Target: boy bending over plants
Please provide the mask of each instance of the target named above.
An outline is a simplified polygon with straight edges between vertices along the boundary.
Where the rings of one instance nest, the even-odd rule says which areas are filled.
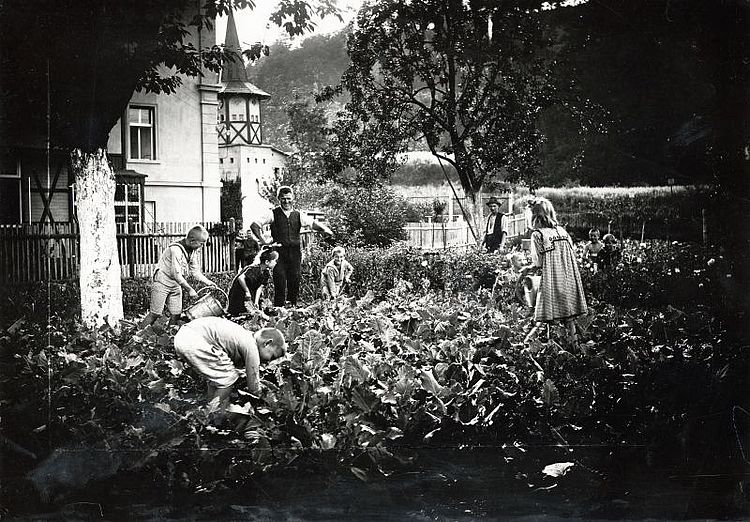
[[[245,368],[248,390],[255,395],[261,391],[259,371],[261,362],[269,362],[285,355],[287,346],[282,332],[274,328],[262,328],[254,333],[227,319],[216,317],[205,317],[196,319],[182,326],[175,336],[174,343],[176,351],[185,359],[206,379],[208,384],[207,397],[209,402],[218,396],[220,404],[225,402],[231,393],[234,383],[242,376],[238,368]]]

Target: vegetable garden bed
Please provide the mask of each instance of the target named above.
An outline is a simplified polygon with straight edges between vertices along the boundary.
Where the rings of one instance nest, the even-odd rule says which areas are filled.
[[[80,331],[73,322],[53,319],[47,324],[19,321],[5,331],[0,342],[3,398],[0,408],[4,455],[2,497],[8,514],[28,513],[50,501],[59,507],[82,499],[99,503],[141,483],[164,493],[164,502],[176,495],[207,497],[251,490],[247,499],[261,501],[260,486],[282,476],[354,477],[368,484],[392,484],[405,473],[424,471],[425,456],[437,450],[471,452],[490,447],[497,468],[505,466],[521,489],[541,491],[585,485],[576,495],[590,502],[603,495],[606,503],[628,494],[615,484],[626,484],[631,469],[683,478],[714,474],[725,477],[715,497],[726,500],[721,516],[734,516],[747,508],[746,428],[743,412],[750,411],[747,376],[749,354],[740,299],[728,303],[723,271],[732,268],[685,245],[660,245],[628,251],[623,266],[613,273],[584,273],[593,313],[579,321],[585,335],[580,350],[566,345],[557,326],[527,347],[521,343],[531,324],[506,298],[493,304],[489,289],[446,291],[436,283],[414,284],[404,280],[330,305],[315,301],[306,307],[287,311],[273,320],[290,341],[290,356],[271,363],[262,373],[266,393],[259,400],[237,391],[228,418],[204,404],[202,384],[172,350],[172,333],[160,322],[142,334]],[[704,503],[690,511],[707,517]],[[262,326],[259,318],[247,321],[248,328]],[[623,514],[649,515],[632,507]],[[699,482],[687,480],[687,492]]]

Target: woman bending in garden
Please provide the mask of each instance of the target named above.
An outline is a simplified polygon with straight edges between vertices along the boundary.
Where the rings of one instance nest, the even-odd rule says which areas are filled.
[[[535,326],[526,338],[530,339],[542,322],[562,321],[567,325],[570,344],[577,345],[577,336],[575,318],[588,313],[587,305],[572,240],[565,230],[558,224],[555,211],[551,202],[545,198],[540,197],[530,201],[532,231],[531,238],[531,248],[532,266],[542,275],[534,309]]]

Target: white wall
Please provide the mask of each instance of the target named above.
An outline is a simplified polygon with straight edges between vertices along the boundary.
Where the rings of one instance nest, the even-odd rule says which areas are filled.
[[[156,221],[218,221],[220,217],[220,194],[221,182],[218,159],[218,146],[215,126],[216,122],[218,79],[216,74],[206,71],[203,78],[183,77],[183,82],[172,95],[160,95],[135,92],[129,104],[154,107],[156,128],[156,156],[154,160],[135,160],[129,158],[129,133],[126,125],[123,137],[123,121],[119,121],[111,131],[108,143],[108,151],[112,154],[123,154],[127,168],[146,175],[145,184],[145,201],[156,201]],[[197,46],[209,46],[215,44],[215,34],[211,31],[204,31],[199,42],[194,37]]]

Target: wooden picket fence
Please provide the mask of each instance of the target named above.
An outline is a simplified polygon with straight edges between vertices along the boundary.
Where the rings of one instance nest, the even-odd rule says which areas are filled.
[[[74,280],[78,278],[80,257],[79,229],[76,223],[46,223],[42,224],[0,225],[0,283]],[[160,255],[169,244],[184,237],[194,223],[149,223],[145,224],[117,224],[117,240],[121,277],[126,278],[149,277],[154,271]],[[475,244],[468,226],[464,221],[449,223],[410,223],[406,225],[407,243],[425,249],[441,249],[471,245]],[[234,223],[203,223],[210,233],[209,241],[201,251],[201,265],[204,273],[209,274],[236,270],[234,255]],[[520,214],[512,217],[509,223],[509,238],[526,232],[526,217]],[[303,249],[307,250],[316,242],[315,233],[303,233]]]
[[[405,230],[407,234],[406,244],[425,249],[442,249],[467,246],[476,244],[474,240],[468,225],[465,221],[457,221],[452,223],[437,222],[407,223]],[[523,235],[527,230],[527,223],[525,214],[507,215],[508,221],[508,238]]]
[[[474,243],[470,230],[465,221],[460,222],[446,223],[428,222],[408,223],[405,230],[407,236],[406,241],[409,245],[425,249],[441,249],[464,246]]]
[[[45,224],[0,225],[0,282],[60,281],[77,279],[79,271],[80,247],[78,226],[74,223],[43,223]],[[147,277],[152,274],[161,253],[169,244],[182,238],[195,223],[156,223],[152,224],[117,224],[117,243],[122,278]],[[229,271],[234,268],[233,242],[234,237],[230,223],[202,223],[209,230],[210,236],[208,243],[201,251],[203,272],[210,273]]]

